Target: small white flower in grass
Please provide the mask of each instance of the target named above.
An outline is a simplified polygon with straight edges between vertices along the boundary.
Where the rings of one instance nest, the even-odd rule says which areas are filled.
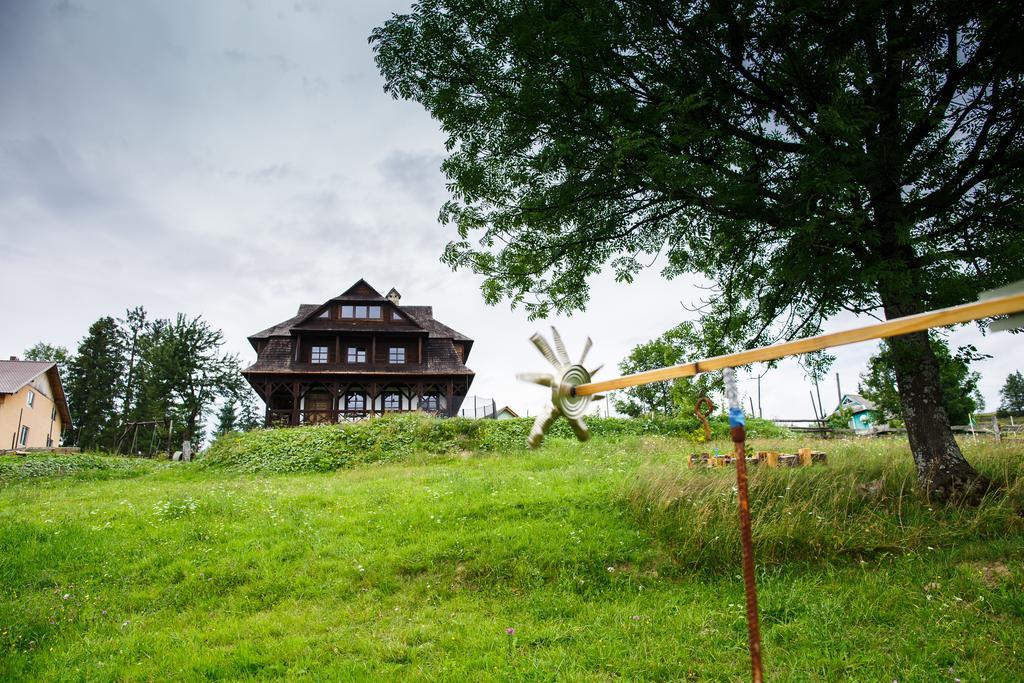
[[[609,566],[608,568],[607,566],[607,571],[610,573],[615,571],[614,567],[613,566]]]

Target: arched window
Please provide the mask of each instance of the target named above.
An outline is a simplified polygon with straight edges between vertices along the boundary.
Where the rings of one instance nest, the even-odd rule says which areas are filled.
[[[362,411],[366,410],[366,395],[361,392],[348,392],[345,396],[345,409],[348,411]]]

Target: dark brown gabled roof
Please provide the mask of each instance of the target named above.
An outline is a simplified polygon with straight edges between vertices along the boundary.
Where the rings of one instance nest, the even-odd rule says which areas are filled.
[[[433,318],[432,306],[399,306],[400,310],[407,313],[422,327],[429,332],[430,338],[447,338],[457,341],[472,342],[471,339]]]
[[[69,429],[71,425],[71,417],[57,367],[53,361],[36,361],[8,360],[0,362],[0,394],[14,394],[41,375],[46,373],[51,387],[54,393],[53,399],[61,415],[63,425]]]
[[[255,349],[258,341],[266,340],[255,364],[247,368],[245,372],[282,372],[318,374],[322,373],[337,374],[339,369],[297,362],[292,357],[293,350],[291,337],[294,333],[321,332],[399,333],[426,336],[424,353],[427,365],[389,366],[388,374],[413,370],[418,374],[474,374],[464,365],[472,346],[473,340],[433,318],[432,306],[407,306],[395,305],[382,296],[364,280],[360,279],[344,293],[321,304],[301,304],[295,316],[250,336],[249,339]],[[354,321],[318,318],[319,312],[333,302],[354,300],[379,301],[389,310],[393,307],[408,318],[401,322],[390,320],[377,324],[367,320]]]
[[[292,326],[296,324],[321,305],[316,304],[300,304],[296,315],[286,320],[247,337],[250,341],[259,339],[263,339],[275,336],[290,336]]]

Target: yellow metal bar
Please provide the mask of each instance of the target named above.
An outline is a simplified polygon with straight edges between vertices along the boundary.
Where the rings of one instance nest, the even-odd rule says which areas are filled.
[[[574,391],[575,395],[587,395],[665,380],[696,375],[705,372],[772,360],[874,339],[886,338],[939,327],[1024,311],[1024,293],[1018,293],[905,317],[857,328],[734,353],[697,361],[576,386]]]

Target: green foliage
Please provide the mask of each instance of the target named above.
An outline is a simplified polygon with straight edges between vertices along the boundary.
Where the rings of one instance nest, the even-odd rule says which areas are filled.
[[[506,420],[439,419],[423,415],[407,414],[387,416],[350,424],[258,430],[244,434],[232,433],[218,438],[202,455],[202,466],[228,468],[251,472],[283,472],[328,471],[369,463],[403,462],[417,455],[435,456],[448,455],[469,451],[514,453],[526,450],[526,439],[533,422],[532,417]],[[676,417],[614,418],[587,417],[586,422],[594,438],[641,436],[673,436],[696,440],[703,437],[697,418],[685,415]],[[785,435],[787,431],[766,420],[749,419],[748,432],[752,438],[767,438]],[[727,419],[720,414],[711,419],[713,437],[722,441],[727,449],[729,429]],[[552,428],[549,439],[575,439],[567,423],[560,419]]]
[[[1024,375],[1019,371],[1009,374],[1000,392],[1001,397],[1000,412],[1015,414],[1024,414]]]
[[[722,389],[720,376],[704,374],[694,378],[682,378],[628,388],[616,394],[615,407],[617,411],[631,417],[653,414],[661,415],[690,414],[700,397]],[[706,347],[692,323],[683,322],[652,341],[636,346],[618,366],[622,374],[632,374],[661,368],[697,358],[700,350]]]
[[[224,401],[218,414],[218,423],[214,434],[219,436],[235,430],[238,422],[238,417],[235,407],[235,399],[229,398]]]
[[[87,334],[82,340],[68,368],[66,391],[78,445],[88,449],[101,450],[111,450],[115,445],[118,428],[118,399],[122,391],[125,362],[123,341],[115,319],[104,316],[91,325]]]
[[[232,395],[236,392],[239,379],[237,357],[222,353],[223,339],[222,331],[213,329],[201,316],[191,318],[179,313],[174,320],[157,321],[150,326],[149,338],[141,350],[148,368],[148,394],[160,396],[164,415],[172,415],[181,426],[183,439],[193,439],[197,444],[201,437],[201,418],[218,397]]]
[[[936,334],[931,334],[929,343],[938,362],[943,403],[951,424],[961,425],[969,423],[969,415],[984,407],[984,401],[979,389],[980,373],[971,371],[969,363],[979,358],[973,346],[963,347],[953,354],[946,341]],[[861,393],[876,404],[880,422],[888,422],[893,425],[901,424],[902,408],[896,382],[895,356],[891,344],[883,341],[878,352],[869,358],[867,371],[861,375]]]
[[[43,342],[39,342],[23,352],[23,357],[25,360],[36,361],[51,361],[56,363],[63,382],[73,355],[66,348],[58,345],[53,345]]]
[[[1024,70],[1019,51],[1020,7],[1015,1],[964,3],[958,0],[897,3],[774,1],[739,4],[596,0],[568,3],[422,0],[373,31],[370,39],[389,94],[421,104],[443,126],[449,156],[442,164],[452,195],[439,216],[459,232],[443,254],[446,264],[482,274],[484,301],[523,305],[532,317],[584,309],[589,299],[589,279],[609,267],[626,283],[656,259],[665,263],[664,276],[699,275],[713,290],[701,307],[701,331],[708,343],[734,350],[817,334],[825,320],[843,311],[899,317],[974,300],[980,292],[1019,279],[1024,263],[1021,160],[1024,156]],[[922,334],[893,339],[907,363],[897,363],[914,452],[925,472],[954,466],[969,472],[948,429],[931,405],[940,390],[930,349]]]
[[[826,420],[828,426],[833,429],[849,429],[854,412],[852,408],[847,406],[833,412]]]
[[[87,453],[67,455],[31,454],[24,456],[0,456],[0,485],[30,479],[53,477],[74,476],[80,478],[101,478],[134,476],[152,470],[152,463],[118,457],[110,457]]]

